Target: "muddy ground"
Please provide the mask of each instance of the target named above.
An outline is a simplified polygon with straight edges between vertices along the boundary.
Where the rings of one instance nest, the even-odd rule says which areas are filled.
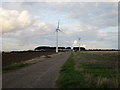
[[[2,55],[2,66],[7,66],[13,64],[18,63],[29,60],[34,58],[43,56],[48,57],[50,55],[56,53],[54,52],[3,52]]]

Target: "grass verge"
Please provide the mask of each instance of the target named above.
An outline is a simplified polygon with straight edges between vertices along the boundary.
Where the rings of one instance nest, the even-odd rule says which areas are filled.
[[[99,53],[93,52],[82,52],[78,53],[74,52],[63,66],[61,69],[60,74],[56,82],[56,86],[60,88],[117,88],[118,86],[118,80],[117,75],[118,77],[117,64],[117,56],[118,58],[116,51],[115,53],[111,53],[107,52],[108,53],[103,52]]]

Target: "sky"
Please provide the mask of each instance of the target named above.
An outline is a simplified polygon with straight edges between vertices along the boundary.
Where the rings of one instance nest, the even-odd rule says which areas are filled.
[[[2,3],[2,7],[0,7],[0,23],[2,27],[2,31],[0,32],[2,36],[0,39],[2,39],[2,49],[3,51],[24,50],[33,50],[35,47],[47,45],[48,46],[56,46],[56,34],[55,29],[56,31],[58,20],[60,23],[60,30],[63,31],[58,33],[58,42],[59,46],[64,46],[66,47],[71,46],[71,47],[75,46],[79,46],[79,44],[87,49],[113,49],[111,48],[117,49],[118,47],[118,3],[116,2],[10,2],[8,1],[10,0],[5,0],[9,2],[3,2]],[[81,38],[79,43],[79,41],[78,40],[79,36]]]

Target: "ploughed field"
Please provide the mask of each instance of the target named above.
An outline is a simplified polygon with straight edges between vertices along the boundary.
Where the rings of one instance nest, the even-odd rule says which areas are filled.
[[[14,64],[26,61],[37,57],[43,56],[43,55],[47,57],[47,56],[55,53],[56,52],[3,52],[2,55],[2,65],[3,67],[6,66],[13,64]]]

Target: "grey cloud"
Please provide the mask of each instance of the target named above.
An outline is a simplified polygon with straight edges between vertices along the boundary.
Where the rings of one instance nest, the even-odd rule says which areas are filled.
[[[32,27],[26,27],[28,28],[24,29],[16,35],[12,36],[12,40],[14,38],[20,42],[18,44],[24,47],[29,44],[30,45],[40,45],[50,45],[55,46],[55,38],[56,38],[55,34],[56,24],[59,17],[61,18],[60,22],[60,26],[61,30],[65,33],[59,33],[59,45],[64,46],[72,45],[73,42],[79,38],[77,37],[81,37],[81,43],[86,45],[88,48],[96,46],[96,48],[101,48],[101,47],[105,48],[109,47],[110,48],[114,47],[113,48],[117,46],[117,42],[116,37],[117,32],[105,32],[105,29],[109,27],[117,27],[117,15],[118,17],[117,8],[117,3],[94,3],[96,2],[88,3],[70,3],[72,2],[66,3],[62,3],[64,2],[58,3],[45,3],[43,2],[39,3],[28,3],[14,4],[17,6],[11,5],[10,9],[11,8],[12,9],[20,10],[20,11],[24,9],[29,11],[32,16],[39,15],[40,15],[40,18],[36,24],[43,22],[46,24],[36,26],[35,23],[30,26]],[[104,30],[103,32],[105,33],[99,33],[99,30],[100,32],[102,28]],[[9,7],[10,6],[6,6],[7,4],[3,7],[9,9]],[[22,7],[20,8],[16,5],[21,5]],[[10,35],[9,35],[5,37],[10,37]],[[17,7],[19,8],[14,8]],[[16,34],[18,33],[13,33]]]

